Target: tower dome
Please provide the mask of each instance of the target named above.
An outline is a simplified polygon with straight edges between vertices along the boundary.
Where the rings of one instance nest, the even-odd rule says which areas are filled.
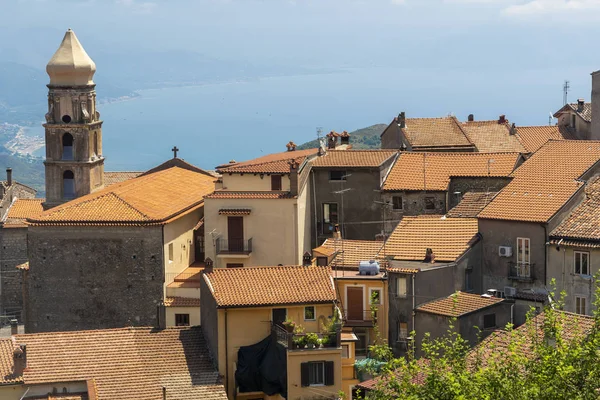
[[[73,31],[70,28],[66,33],[61,44],[47,65],[46,70],[50,78],[50,85],[55,86],[85,86],[94,84],[93,78],[96,68],[94,61],[89,57]]]

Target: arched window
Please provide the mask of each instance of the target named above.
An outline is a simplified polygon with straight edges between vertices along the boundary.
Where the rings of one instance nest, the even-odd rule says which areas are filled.
[[[96,156],[99,155],[98,148],[98,133],[96,132],[94,132],[94,153]]]
[[[63,198],[68,199],[76,198],[75,197],[75,189],[74,174],[72,171],[68,170],[63,173]]]
[[[62,138],[62,160],[73,160],[73,136],[69,133],[65,133]]]

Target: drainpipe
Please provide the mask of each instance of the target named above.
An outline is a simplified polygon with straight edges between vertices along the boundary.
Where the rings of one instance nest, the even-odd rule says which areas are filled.
[[[514,325],[514,304],[511,305],[510,314],[510,321],[511,325]]]
[[[415,313],[416,303],[415,284],[415,274],[411,274],[412,278],[412,299],[413,297],[412,306],[412,330],[415,330]]]
[[[227,314],[228,309],[226,308],[224,309],[225,319],[225,367],[226,372],[225,377],[225,385],[227,394],[229,389],[228,385],[229,379],[228,358],[228,312]]]

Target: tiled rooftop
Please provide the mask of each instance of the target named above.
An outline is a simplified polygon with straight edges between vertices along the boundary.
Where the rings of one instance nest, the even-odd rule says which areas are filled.
[[[592,114],[592,104],[589,102],[585,102],[581,111],[579,108],[578,103],[569,103],[564,106],[557,112],[553,115],[556,117],[563,112],[567,110],[571,110],[574,111],[582,118],[587,122],[591,122]]]
[[[293,304],[333,303],[336,299],[336,295],[331,274],[331,268],[325,267],[277,266],[279,267],[251,267],[227,269],[223,268],[216,268],[211,272],[205,273],[204,278],[219,307],[227,308]]]
[[[513,180],[483,209],[478,218],[536,222],[546,222],[573,196],[583,183],[578,180],[582,175],[600,159],[600,141],[586,141],[552,140],[543,146],[513,173]]]
[[[200,298],[193,298],[185,297],[176,296],[172,297],[166,297],[164,303],[165,307],[200,307]]]
[[[247,191],[243,192],[239,191],[234,191],[218,190],[213,193],[204,197],[210,199],[290,199],[295,198],[289,192],[267,191],[262,192],[256,191]]]
[[[17,199],[11,204],[5,217],[4,226],[5,228],[18,227],[26,227],[25,220],[28,218],[32,218],[37,216],[43,212],[42,204],[46,199],[33,198],[35,199]]]
[[[491,202],[498,192],[467,192],[462,195],[462,199],[455,207],[448,211],[447,216],[450,217],[475,217]]]
[[[123,182],[124,181],[135,178],[142,174],[144,172],[121,171],[116,172],[104,172],[104,186],[107,187],[114,184]]]
[[[490,307],[503,301],[503,299],[495,297],[489,297],[476,294],[461,292],[456,293],[444,298],[434,300],[420,305],[416,310],[420,312],[425,312],[433,314],[451,317],[459,317],[468,314]]]
[[[328,150],[327,153],[312,160],[312,166],[316,168],[329,168],[336,167],[359,168],[377,168],[396,154],[396,151],[384,150]]]
[[[317,154],[318,149],[307,149],[305,150],[297,150],[271,154],[251,160],[221,165],[217,167],[217,172],[222,174],[229,173],[254,173],[277,174],[285,174],[290,172],[289,162],[293,160],[300,164],[308,157]]]
[[[567,127],[554,125],[552,126],[531,126],[517,127],[517,131],[516,135],[528,153],[534,153],[547,142],[550,140],[568,140],[577,139],[574,133]]]
[[[478,222],[476,218],[447,218],[437,215],[424,215],[422,216],[407,216],[402,219],[387,241],[386,252],[397,260],[415,260],[420,261],[424,260],[427,248],[432,248],[436,262],[453,262],[465,252],[477,238],[478,228]]]
[[[396,161],[383,185],[383,190],[392,191],[417,190],[446,191],[451,177],[509,177],[521,156],[517,153],[425,153],[403,152]]]
[[[95,380],[98,400],[121,399],[154,400],[163,398],[162,388],[166,387],[167,399],[211,399],[227,400],[224,388],[208,354],[205,340],[199,327],[162,329],[131,328],[15,335],[17,344],[27,346],[27,367],[23,375],[24,384],[28,385]],[[3,372],[12,369],[12,354],[14,347],[1,346]],[[5,358],[10,357],[10,368]]]
[[[347,267],[358,269],[360,261],[378,260],[382,266],[385,262],[381,251],[384,243],[380,241],[356,240],[340,239],[327,239],[319,248],[332,253],[339,252],[332,261],[331,265]],[[315,251],[319,251],[318,247]]]
[[[479,152],[512,152],[525,153],[527,152],[517,137],[510,134],[510,126],[508,122],[500,123],[496,120],[491,121],[477,121],[465,122],[462,124],[463,128],[472,143],[473,142]]]
[[[586,199],[577,207],[550,233],[550,237],[558,239],[561,238],[582,241],[600,242],[600,178],[596,178],[586,186]]]
[[[29,220],[34,224],[68,225],[121,224],[145,224],[162,223],[187,211],[194,207],[202,205],[204,196],[210,193],[214,190],[213,178],[208,175],[174,167],[115,184],[109,187],[73,200],[51,209]]]
[[[407,118],[405,124],[406,128],[401,129],[414,150],[420,147],[430,148],[431,147],[473,147],[473,143],[470,141],[458,120],[453,116],[438,118]]]

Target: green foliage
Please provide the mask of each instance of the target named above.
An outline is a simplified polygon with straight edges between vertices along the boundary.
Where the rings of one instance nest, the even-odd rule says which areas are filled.
[[[350,143],[353,149],[379,149],[381,144],[380,135],[387,126],[384,124],[377,124],[350,132]],[[302,144],[296,148],[300,150],[303,149],[316,148],[320,145],[316,139]]]
[[[312,332],[310,332],[305,335],[306,344],[309,345],[319,346],[320,343],[319,338],[317,334]]]

